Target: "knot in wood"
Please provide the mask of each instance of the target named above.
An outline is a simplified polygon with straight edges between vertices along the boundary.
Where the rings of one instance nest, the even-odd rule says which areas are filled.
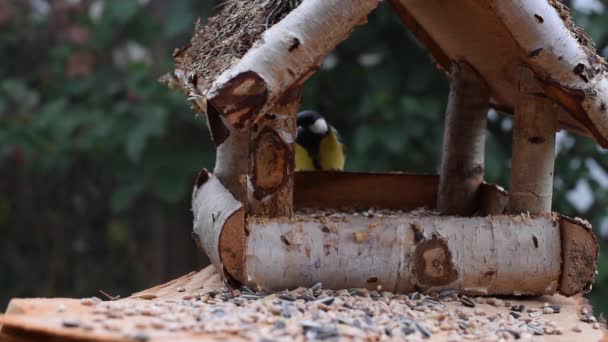
[[[437,236],[433,236],[432,240],[427,240],[417,243],[413,258],[414,266],[413,273],[419,285],[424,286],[440,286],[449,284],[458,278],[458,273],[455,268],[451,253],[445,240]]]

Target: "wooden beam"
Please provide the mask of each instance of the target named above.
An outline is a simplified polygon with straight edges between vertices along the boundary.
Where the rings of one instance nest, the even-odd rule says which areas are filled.
[[[217,119],[222,121],[226,129],[229,134],[221,144],[217,146],[214,173],[231,194],[241,203],[247,204],[246,177],[248,170],[249,141],[250,133],[247,131],[241,132],[228,123],[222,118],[218,116]]]
[[[484,167],[485,138],[489,105],[489,90],[483,78],[466,62],[452,62],[450,93],[446,114],[443,149],[437,207],[442,214],[468,216],[473,214],[479,207],[479,200],[478,189],[483,181]]]
[[[295,166],[294,157],[296,134],[296,116],[300,106],[301,92],[299,86],[286,93],[269,112],[262,117],[253,127],[250,142],[248,187],[249,191],[248,202],[248,210],[250,214],[268,217],[293,216],[293,193]]]
[[[509,212],[514,214],[523,212],[536,213],[543,213],[551,211],[555,151],[555,133],[558,125],[557,116],[558,106],[544,95],[542,86],[531,69],[523,66],[518,69],[518,96],[516,106],[513,136],[513,151],[511,173],[511,188],[509,194]]]

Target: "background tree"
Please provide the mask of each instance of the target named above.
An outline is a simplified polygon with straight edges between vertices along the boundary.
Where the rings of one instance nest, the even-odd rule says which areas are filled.
[[[171,50],[187,43],[197,16],[204,22],[221,1],[170,0],[0,0],[0,308],[14,296],[89,296],[100,290],[125,295],[195,269],[206,263],[191,240],[192,218],[189,209],[192,184],[197,170],[213,167],[214,151],[203,120],[192,113],[183,97],[156,82],[156,78],[172,68]],[[438,171],[448,84],[446,76],[432,65],[426,53],[403,26],[385,3],[370,18],[369,24],[360,28],[325,61],[321,70],[304,86],[304,108],[318,109],[340,130],[348,147],[347,170],[402,170],[431,173]],[[591,140],[566,133],[559,133],[554,196],[554,210],[590,219],[599,235],[608,235],[608,162],[605,151],[598,148]],[[512,118],[493,111],[489,112],[485,179],[508,187]],[[591,34],[603,55],[608,51],[608,2],[596,0],[572,0],[577,22]],[[590,297],[600,311],[608,311],[608,302],[598,300],[608,294],[608,266],[605,253],[600,260],[600,271]]]

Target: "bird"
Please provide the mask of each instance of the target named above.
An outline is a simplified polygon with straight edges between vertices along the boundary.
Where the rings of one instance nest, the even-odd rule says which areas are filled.
[[[343,171],[345,163],[345,149],[340,136],[337,130],[327,122],[325,118],[319,113],[308,109],[297,114],[296,158],[295,169],[301,171],[336,170]]]

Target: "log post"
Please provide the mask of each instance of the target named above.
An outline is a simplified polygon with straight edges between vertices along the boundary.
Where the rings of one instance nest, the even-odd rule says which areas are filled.
[[[299,86],[286,93],[277,104],[254,125],[251,134],[249,149],[248,208],[250,214],[268,217],[293,216],[293,192],[295,165],[294,158],[294,147],[296,135],[296,116],[300,106],[301,95]]]
[[[516,103],[513,139],[511,177],[511,187],[509,195],[509,212],[513,214],[528,212],[532,214],[550,212],[551,210],[555,149],[555,135],[558,123],[557,118],[558,107],[550,99],[545,96],[541,85],[536,78],[532,70],[524,66],[518,68],[518,98]]]
[[[485,137],[489,104],[489,90],[483,78],[466,62],[452,62],[450,90],[445,122],[443,150],[437,204],[437,208],[442,214],[467,216],[473,214],[478,208],[478,190],[483,180],[484,166]]]
[[[245,205],[247,204],[246,178],[248,171],[249,139],[249,131],[241,132],[226,122],[226,126],[230,133],[227,139],[217,147],[216,154],[216,161],[214,170],[214,174],[218,177],[221,182],[237,200]]]

